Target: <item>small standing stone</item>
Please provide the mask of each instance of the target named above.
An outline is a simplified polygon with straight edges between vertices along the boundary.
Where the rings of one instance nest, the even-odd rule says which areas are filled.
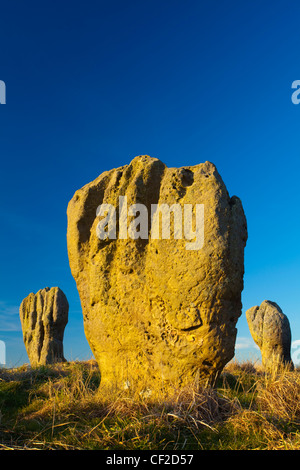
[[[23,334],[23,338],[29,359],[32,366],[43,365],[59,362],[66,362],[63,353],[63,342],[64,330],[68,320],[68,315],[69,305],[66,296],[60,288],[56,287],[40,289],[36,294],[30,293],[22,302],[20,308],[20,316]]]
[[[251,334],[255,342],[260,348],[262,356],[262,364],[266,370],[273,368],[280,363],[287,365],[293,368],[290,351],[291,347],[291,331],[289,321],[287,317],[276,303],[266,300],[261,303],[261,306],[255,306],[246,311],[246,316]]]

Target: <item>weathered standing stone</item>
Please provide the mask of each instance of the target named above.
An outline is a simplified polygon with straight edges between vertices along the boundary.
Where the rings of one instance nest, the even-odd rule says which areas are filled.
[[[20,316],[23,334],[23,338],[29,359],[32,366],[42,365],[65,361],[63,353],[63,342],[64,330],[68,320],[68,315],[69,305],[66,296],[59,287],[46,288],[39,290],[36,294],[30,293],[22,302],[20,308]]]
[[[265,369],[272,369],[281,363],[293,368],[290,351],[291,349],[291,333],[289,321],[287,317],[276,303],[266,300],[261,303],[261,306],[255,306],[246,311],[246,316],[251,334],[255,342],[260,347],[262,358],[262,363]]]
[[[68,206],[68,227],[67,236],[70,267],[77,284],[83,310],[85,334],[100,368],[102,381],[122,385],[143,382],[183,385],[198,377],[215,377],[233,356],[236,336],[236,322],[241,313],[241,292],[243,288],[244,252],[247,236],[246,220],[240,200],[236,197],[230,198],[223,182],[214,165],[208,162],[191,167],[177,168],[167,168],[160,160],[146,156],[138,156],[128,165],[105,172],[95,180],[76,192]],[[97,206],[104,203],[110,203],[119,210],[119,196],[126,196],[128,205],[139,203],[144,204],[151,215],[151,204],[197,204],[204,204],[204,247],[198,250],[186,250],[186,239],[174,239],[172,231],[170,239],[120,239],[118,233],[115,239],[100,240],[95,233],[99,219],[96,215]]]

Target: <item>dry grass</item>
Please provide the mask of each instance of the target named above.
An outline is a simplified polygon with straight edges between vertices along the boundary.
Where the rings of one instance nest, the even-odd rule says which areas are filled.
[[[93,360],[82,363],[72,363],[37,369],[23,368],[0,371],[0,407],[2,418],[0,425],[0,448],[57,449],[170,449],[174,450],[207,449],[300,449],[300,371],[281,370],[266,376],[258,366],[250,362],[228,364],[215,387],[186,387],[167,394],[162,391],[151,395],[148,390],[121,390],[99,388],[100,377],[97,365]]]
[[[299,371],[293,372],[284,369],[276,374],[270,376],[268,375],[264,376],[264,380],[261,380],[258,387],[258,392],[257,401],[260,407],[261,411],[277,419],[284,420],[290,422],[300,423],[300,375]]]

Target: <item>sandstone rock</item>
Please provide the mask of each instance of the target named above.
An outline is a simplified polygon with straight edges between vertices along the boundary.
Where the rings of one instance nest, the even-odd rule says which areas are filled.
[[[68,320],[68,315],[69,305],[66,297],[62,290],[57,287],[47,287],[35,293],[30,293],[22,302],[20,308],[20,316],[23,334],[23,338],[29,359],[32,366],[43,365],[58,362],[64,362],[63,349],[63,342],[64,330]]]
[[[128,165],[105,172],[95,180],[76,192],[68,206],[68,225],[67,238],[70,267],[77,284],[83,310],[85,334],[100,368],[103,383],[131,384],[141,382],[172,384],[179,386],[201,377],[214,378],[233,356],[236,336],[236,322],[241,313],[241,292],[243,288],[244,252],[247,236],[246,220],[240,200],[236,197],[230,198],[223,182],[214,165],[208,162],[194,166],[181,168],[167,168],[160,160],[146,156],[138,156]],[[133,204],[145,204],[149,215],[149,232],[151,223],[151,204],[174,204],[193,204],[204,204],[204,246],[197,250],[187,248],[186,239],[176,239],[173,225],[169,239],[140,238],[120,239],[121,222],[118,223],[116,238],[100,240],[96,233],[100,218],[95,216],[98,206],[105,203],[113,205],[120,211],[120,196],[127,197],[128,208]]]
[[[289,321],[287,317],[276,303],[266,300],[261,303],[261,306],[255,306],[246,311],[246,316],[251,334],[255,342],[259,347],[261,351],[263,366],[267,369],[274,369],[274,367],[281,363],[288,365],[293,368],[290,352],[291,348],[291,333]]]

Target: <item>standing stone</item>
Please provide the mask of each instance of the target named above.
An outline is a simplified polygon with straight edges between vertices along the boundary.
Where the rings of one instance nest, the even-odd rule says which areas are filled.
[[[243,288],[244,252],[247,236],[246,220],[240,200],[236,197],[230,198],[223,182],[214,165],[208,162],[194,166],[179,168],[167,168],[160,160],[146,156],[138,156],[128,165],[105,172],[95,180],[76,192],[68,206],[68,225],[67,238],[70,267],[77,284],[83,310],[85,334],[100,368],[102,381],[127,386],[137,383],[182,385],[199,378],[214,378],[234,355],[237,320],[241,313],[241,293]],[[151,210],[153,204],[179,204],[183,212],[186,205],[204,204],[204,245],[199,250],[187,249],[186,239],[175,239],[172,223],[170,239],[151,239]],[[126,196],[128,208],[133,204],[142,204],[146,206],[149,224],[147,234],[139,227],[144,238],[121,238],[124,234],[124,227],[119,221],[120,211],[120,196]],[[115,238],[99,239],[99,221],[103,219],[95,214],[98,206],[105,203],[110,204],[116,208],[117,229]],[[135,219],[128,215],[128,225]]]
[[[30,293],[22,302],[20,308],[20,316],[23,334],[23,338],[29,359],[32,366],[42,365],[65,361],[63,354],[63,342],[64,330],[68,320],[68,315],[69,305],[66,297],[62,290],[57,287],[47,287],[35,293]]]
[[[262,364],[266,370],[272,369],[280,364],[290,365],[291,368],[293,368],[290,351],[291,351],[291,333],[289,321],[287,317],[276,303],[266,300],[261,303],[261,306],[255,306],[246,311],[246,316],[251,334],[255,342],[260,347],[262,358]]]

